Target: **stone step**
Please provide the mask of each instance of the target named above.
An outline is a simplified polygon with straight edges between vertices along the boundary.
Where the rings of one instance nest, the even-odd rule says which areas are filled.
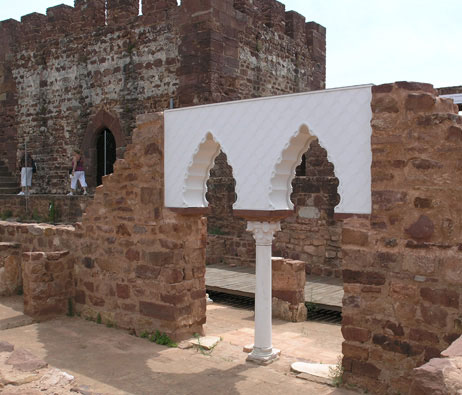
[[[0,182],[0,188],[19,188],[19,187],[18,183],[13,181],[8,181],[10,182]]]
[[[0,166],[0,174],[2,174],[6,173],[11,174],[11,173],[8,168],[9,167],[4,166]]]
[[[4,176],[0,175],[0,184],[6,182],[13,182],[17,183],[18,181],[16,177],[9,175]]]
[[[4,187],[0,186],[0,195],[10,195],[19,193],[20,189],[20,187],[19,186],[13,187]]]
[[[33,318],[23,314],[24,315],[20,315],[1,320],[0,325],[0,331],[15,328],[26,326],[33,324],[35,322]]]

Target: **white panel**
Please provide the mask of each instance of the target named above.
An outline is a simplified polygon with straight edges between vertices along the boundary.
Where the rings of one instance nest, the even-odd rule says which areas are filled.
[[[458,93],[456,94],[449,94],[441,95],[439,96],[445,98],[449,98],[453,99],[454,103],[457,104],[462,104],[462,93]]]
[[[361,86],[215,104],[165,111],[165,203],[167,207],[196,207],[197,200],[189,201],[185,185],[194,157],[202,157],[196,153],[209,132],[226,154],[236,182],[237,201],[233,204],[235,209],[246,210],[285,210],[291,208],[291,202],[284,198],[272,203],[270,196],[276,165],[281,161],[283,153],[289,146],[292,137],[296,136],[303,124],[307,126],[311,135],[318,137],[320,145],[327,150],[329,160],[335,165],[335,173],[339,180],[339,193],[342,199],[334,211],[338,213],[362,213],[367,214],[371,212],[371,126],[371,85]]]

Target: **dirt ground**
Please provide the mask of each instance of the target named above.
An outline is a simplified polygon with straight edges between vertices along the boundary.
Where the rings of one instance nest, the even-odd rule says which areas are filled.
[[[268,366],[259,366],[245,361],[246,355],[242,350],[242,346],[253,343],[253,312],[216,304],[208,305],[206,334],[218,336],[223,339],[208,356],[195,349],[169,348],[152,343],[147,340],[130,335],[126,331],[107,327],[75,317],[63,317],[41,323],[29,323],[25,321],[23,326],[5,329],[7,323],[15,320],[22,315],[20,299],[0,298],[0,340],[14,344],[15,350],[23,348],[45,361],[52,368],[56,368],[75,377],[75,381],[56,390],[50,383],[49,388],[38,388],[32,383],[16,386],[9,385],[4,388],[5,393],[56,394],[72,393],[93,394],[248,394],[312,394],[316,395],[333,394],[354,394],[352,392],[296,378],[290,371],[290,363],[297,361],[336,363],[341,351],[342,338],[339,325],[306,322],[302,323],[287,323],[276,319],[273,323],[273,345],[282,351],[281,359]],[[0,363],[0,376],[3,372],[6,366]]]

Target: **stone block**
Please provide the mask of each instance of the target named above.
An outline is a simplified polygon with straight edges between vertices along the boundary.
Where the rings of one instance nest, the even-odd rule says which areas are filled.
[[[347,358],[364,361],[368,360],[369,356],[369,352],[367,347],[360,346],[351,344],[347,342],[343,342],[342,345],[342,351],[343,355]]]
[[[459,307],[459,303],[460,293],[453,290],[443,289],[433,289],[428,287],[420,288],[420,294],[423,300],[427,301],[433,304],[458,309]]]
[[[418,307],[420,307],[420,311],[424,322],[429,325],[433,327],[440,328],[442,329],[447,327],[447,320],[448,314],[447,310],[439,306],[422,304]]]
[[[369,341],[371,337],[371,333],[369,329],[349,326],[343,326],[342,324],[342,333],[345,340],[349,341],[353,341],[363,343]]]
[[[73,299],[74,295],[74,260],[67,250],[59,252],[49,252],[23,253],[23,277],[24,299],[24,312],[33,317],[39,319],[43,319],[66,313],[68,306],[68,301]]]
[[[175,306],[163,304],[144,301],[139,301],[139,310],[141,314],[146,316],[160,320],[167,321],[175,321],[177,315]]]
[[[351,365],[351,372],[359,377],[363,377],[362,376],[374,379],[378,379],[379,376],[381,372],[381,370],[376,366],[373,363],[360,361],[356,360],[353,359]]]
[[[407,96],[405,106],[407,110],[417,112],[426,112],[432,110],[436,102],[436,98],[432,94],[424,93],[411,93]]]
[[[22,282],[21,263],[18,251],[15,247],[10,253],[12,255],[6,255],[9,254],[5,251],[2,252],[3,257],[0,255],[0,296],[10,296],[16,294],[18,290],[22,287]]]
[[[462,358],[458,357],[454,358],[435,358],[419,368],[414,369],[412,383],[409,392],[410,395],[430,394],[440,395],[447,394],[455,394],[462,391]]]
[[[369,238],[368,233],[368,232],[355,229],[351,229],[347,228],[344,227],[342,231],[342,243],[345,244],[349,244],[361,246],[366,246],[368,243]]]
[[[371,106],[373,113],[398,113],[399,111],[399,106],[398,102],[394,97],[390,96],[374,96],[374,99],[372,101]]]

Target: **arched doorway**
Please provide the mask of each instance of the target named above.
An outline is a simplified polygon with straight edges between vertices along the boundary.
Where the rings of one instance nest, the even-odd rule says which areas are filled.
[[[106,163],[106,175],[112,173],[115,159],[122,158],[126,145],[126,138],[122,131],[121,125],[117,115],[102,109],[95,116],[88,124],[82,144],[82,150],[86,165],[86,179],[89,186],[93,188],[101,184],[102,178],[104,175],[104,163]],[[106,135],[106,150],[106,162],[104,160],[104,130],[109,131]],[[98,149],[100,143],[103,147]]]
[[[96,182],[97,186],[102,185],[102,177],[109,174],[113,173],[113,166],[116,159],[116,142],[112,132],[106,128],[100,132],[97,138],[96,145],[97,163]]]

